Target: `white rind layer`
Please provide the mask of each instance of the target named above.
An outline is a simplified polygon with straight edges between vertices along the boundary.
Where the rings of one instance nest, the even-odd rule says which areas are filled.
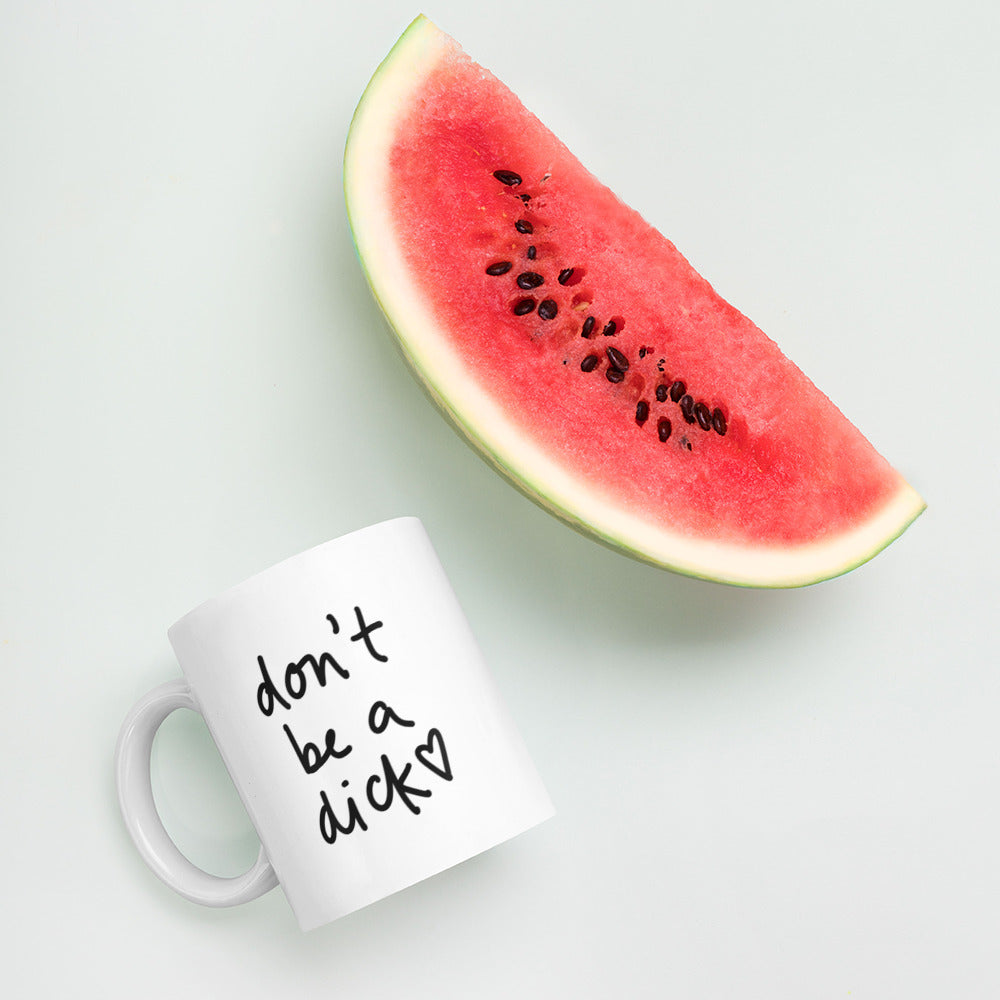
[[[736,585],[763,587],[796,587],[837,576],[866,561],[897,537],[926,507],[921,497],[901,479],[899,489],[871,519],[837,536],[798,546],[736,545],[695,537],[652,524],[614,504],[527,438],[475,379],[446,338],[404,259],[390,211],[390,152],[399,122],[406,114],[412,97],[440,60],[454,51],[455,43],[424,17],[416,18],[374,74],[356,110],[345,150],[344,185],[349,218],[359,257],[375,296],[419,380],[468,441],[528,496],[581,531],[633,556],[681,573]]]

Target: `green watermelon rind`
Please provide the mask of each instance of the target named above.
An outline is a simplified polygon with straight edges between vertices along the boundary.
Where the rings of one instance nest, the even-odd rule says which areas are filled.
[[[771,588],[800,587],[838,576],[868,561],[900,535],[925,508],[923,500],[905,481],[876,514],[855,528],[832,539],[795,546],[736,545],[708,539],[695,539],[655,526],[615,508],[613,497],[602,496],[526,439],[487,394],[479,391],[456,353],[440,335],[435,318],[408,271],[396,241],[383,185],[394,124],[408,108],[407,94],[415,92],[441,56],[454,50],[452,40],[421,15],[412,22],[372,76],[352,119],[344,156],[344,190],[349,223],[361,268],[405,358],[426,394],[464,439],[524,495],[584,535],[642,561],[693,577],[739,586]]]

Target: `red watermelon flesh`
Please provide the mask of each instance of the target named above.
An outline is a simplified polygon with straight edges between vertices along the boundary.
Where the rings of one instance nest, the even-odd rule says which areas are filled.
[[[872,556],[924,509],[921,499],[833,404],[751,321],[722,299],[663,236],[599,182],[513,94],[424,18],[417,19],[376,73],[354,118],[345,161],[345,190],[357,247],[370,283],[418,377],[467,438],[524,491],[572,524],[629,553],[680,571],[733,583],[771,586],[796,585],[838,574]]]

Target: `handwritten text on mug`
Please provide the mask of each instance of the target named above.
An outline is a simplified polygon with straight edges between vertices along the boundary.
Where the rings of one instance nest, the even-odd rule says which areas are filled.
[[[417,800],[431,797],[432,789],[423,787],[410,775],[415,762],[443,781],[452,781],[453,774],[443,735],[437,727],[427,730],[426,741],[418,743],[412,750],[413,758],[400,767],[382,752],[373,771],[364,781],[364,795],[360,803],[349,793],[335,809],[326,790],[320,790],[319,829],[325,841],[332,844],[341,836],[368,829],[364,805],[378,813],[387,812],[398,800],[414,815],[422,811]],[[329,650],[317,654],[309,652],[286,664],[279,684],[273,679],[262,655],[256,657],[260,679],[256,694],[258,708],[264,716],[271,717],[280,708],[287,712],[308,693],[311,685],[326,686],[329,679],[350,680],[351,672]],[[354,745],[339,736],[335,727],[328,728],[320,742],[300,741],[287,722],[281,726],[299,763],[307,775],[315,774],[331,761],[344,759],[354,751]],[[417,725],[384,700],[376,700],[367,712],[367,729],[374,735],[381,735],[391,726],[411,728]],[[373,633],[384,626],[382,620],[367,622],[361,608],[354,606],[358,630],[348,637],[351,643],[362,643],[370,659],[379,664],[388,663],[389,657],[378,650]],[[334,614],[326,614],[333,636],[340,636],[340,625]],[[344,778],[340,783],[341,789],[349,788],[350,781]]]

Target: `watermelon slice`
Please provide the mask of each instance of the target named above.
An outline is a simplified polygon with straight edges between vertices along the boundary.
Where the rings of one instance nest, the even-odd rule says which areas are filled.
[[[575,527],[637,557],[676,571],[732,584],[777,587],[805,585],[843,573],[875,555],[925,508],[919,496],[840,412],[752,322],[719,297],[672,244],[591,175],[556,137],[498,80],[466,56],[454,41],[421,16],[407,29],[372,78],[355,113],[346,147],[344,182],[350,225],[368,281],[418,379],[467,440],[527,495]]]

